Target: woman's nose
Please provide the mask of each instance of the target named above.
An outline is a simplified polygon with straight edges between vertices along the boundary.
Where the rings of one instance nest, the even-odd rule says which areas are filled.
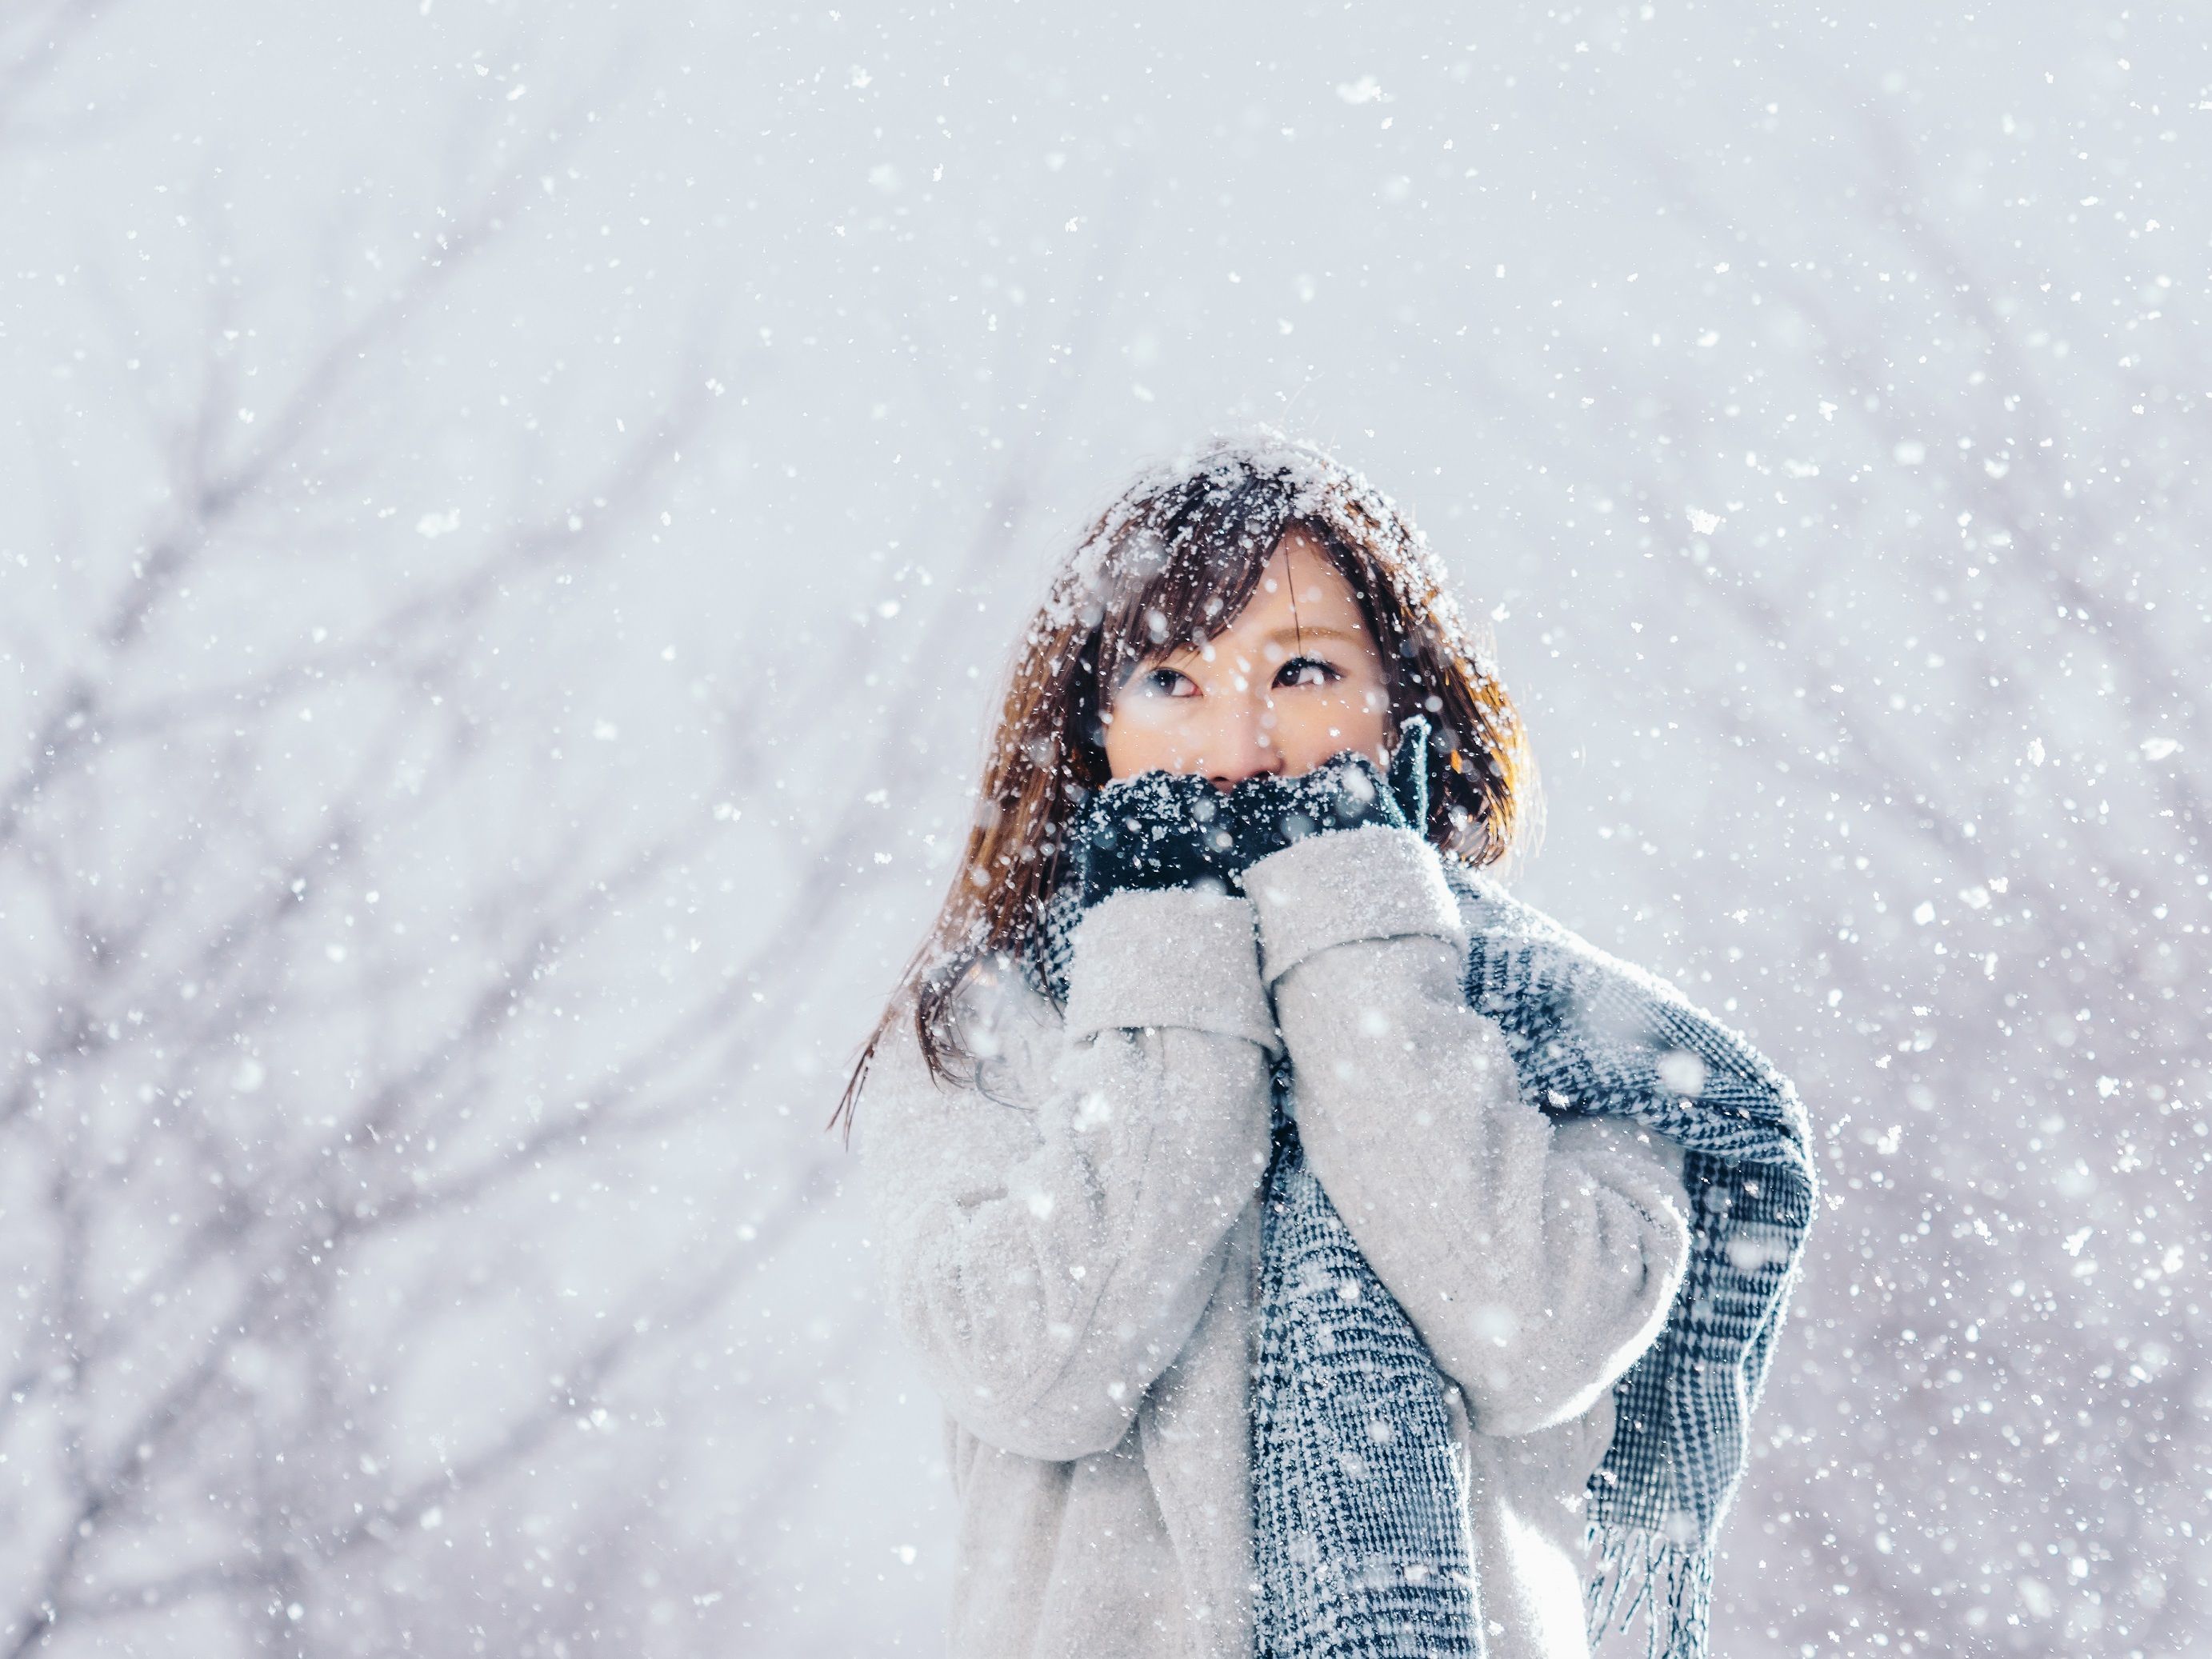
[[[1274,720],[1271,707],[1264,698],[1224,699],[1222,724],[1205,769],[1211,781],[1224,791],[1253,776],[1285,771],[1284,756],[1273,736]]]

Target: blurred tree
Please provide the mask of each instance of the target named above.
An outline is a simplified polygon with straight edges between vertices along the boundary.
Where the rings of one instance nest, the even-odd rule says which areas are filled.
[[[2212,1551],[2203,1529],[2212,1385],[2206,1350],[2207,984],[2212,981],[2205,807],[2212,778],[2204,671],[2212,631],[2192,524],[2206,511],[2203,334],[2150,246],[2120,252],[2117,315],[2084,317],[2080,289],[2109,286],[2102,260],[2029,272],[1945,210],[1893,119],[1865,117],[1848,152],[1862,208],[1821,244],[1775,244],[1654,149],[1654,186],[1758,281],[1769,341],[1787,343],[1793,367],[1770,384],[1676,373],[1627,387],[1648,439],[1617,456],[1608,482],[1638,513],[1641,583],[1629,611],[1687,639],[1681,683],[1651,690],[1709,764],[1637,811],[1671,822],[1667,841],[1725,863],[1733,915],[1686,918],[1699,950],[1787,1059],[1826,1139],[1832,1205],[1762,1415],[1768,1435],[1722,1570],[1720,1650],[1814,1653],[1832,1649],[2182,1654],[2212,1620]],[[1755,451],[1729,445],[1721,398],[1754,404]],[[1588,353],[1583,383],[1611,384],[1621,367]]]

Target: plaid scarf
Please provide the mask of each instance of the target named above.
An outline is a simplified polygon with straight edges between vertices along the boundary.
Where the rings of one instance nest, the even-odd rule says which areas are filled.
[[[1790,1085],[1743,1041],[1657,980],[1590,945],[1450,857],[1443,865],[1472,932],[1463,985],[1469,1004],[1500,1024],[1514,1053],[1523,1093],[1553,1115],[1624,1115],[1682,1146],[1693,1235],[1686,1275],[1662,1334],[1615,1387],[1617,1421],[1610,1449],[1589,1486],[1591,1635],[1645,1618],[1649,1654],[1705,1659],[1714,1541],[1746,1464],[1747,1416],[1760,1395],[1818,1194],[1804,1114]],[[1480,1656],[1484,1647],[1467,1527],[1466,1471],[1449,1431],[1442,1378],[1408,1320],[1369,1267],[1304,1158],[1285,1107],[1286,1066],[1278,1070],[1274,1153],[1263,1188],[1260,1358],[1251,1400],[1257,1654],[1263,1656]],[[1062,1001],[1078,908],[1065,889],[1048,905],[1024,966],[1041,990]]]
[[[1291,1069],[1276,1068],[1275,1150],[1263,1188],[1258,1355],[1250,1410],[1255,1579],[1254,1654],[1263,1659],[1480,1659],[1484,1649],[1468,1523],[1468,1470],[1449,1417],[1443,1378],[1409,1319],[1373,1272],[1304,1157],[1287,1109]]]

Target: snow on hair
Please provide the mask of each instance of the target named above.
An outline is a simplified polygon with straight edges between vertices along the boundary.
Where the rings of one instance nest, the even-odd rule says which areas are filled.
[[[1203,478],[1224,495],[1254,478],[1267,478],[1285,492],[1286,518],[1326,526],[1354,544],[1365,544],[1377,567],[1407,607],[1421,610],[1484,678],[1495,678],[1495,662],[1480,636],[1469,630],[1449,591],[1448,569],[1414,521],[1387,494],[1312,442],[1264,424],[1237,433],[1218,434],[1196,447],[1147,467],[1117,496],[1064,563],[1038,615],[1040,626],[1062,627],[1101,604],[1123,563],[1146,548],[1147,507]]]

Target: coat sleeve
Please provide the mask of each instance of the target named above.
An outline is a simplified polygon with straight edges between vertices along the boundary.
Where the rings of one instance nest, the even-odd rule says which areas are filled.
[[[1554,1121],[1523,1097],[1501,1027],[1466,1003],[1461,984],[1468,940],[1436,852],[1415,832],[1376,826],[1308,837],[1255,865],[1245,878],[1260,917],[1263,969],[1295,1075],[1297,1120],[1307,1158],[1376,1273],[1407,1312],[1440,1366],[1462,1385],[1474,1428],[1491,1434],[1522,1435],[1583,1413],[1626,1370],[1662,1328],[1686,1263],[1691,1231],[1679,1149],[1623,1120]]]
[[[950,1413],[985,1442],[1021,1455],[1062,1462],[1112,1448],[1123,1437],[1147,1388],[1181,1352],[1218,1281],[1230,1227],[1256,1188],[1270,1149],[1270,1060],[1279,1042],[1259,976],[1254,914],[1243,897],[1173,889],[1115,894],[1094,907],[1075,933],[1064,1017],[1005,970],[964,993],[962,1026],[976,1076],[972,1085],[941,1084],[925,1067],[909,1020],[887,1036],[858,1116],[864,1184],[882,1239],[894,1320]]]

